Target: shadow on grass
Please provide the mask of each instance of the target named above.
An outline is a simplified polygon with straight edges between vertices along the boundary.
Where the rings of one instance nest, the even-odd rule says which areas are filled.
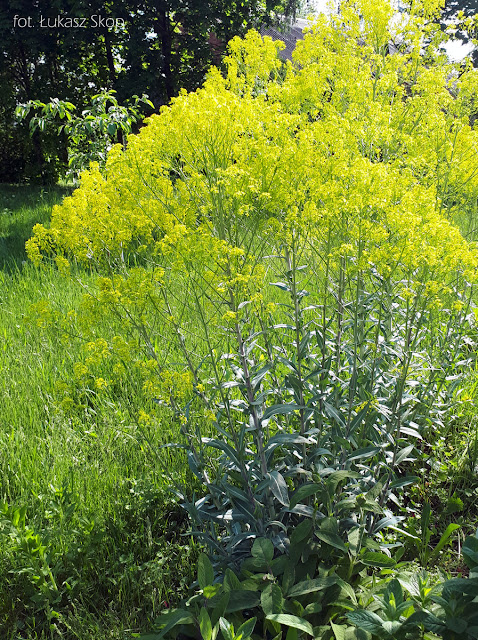
[[[47,188],[38,186],[22,185],[10,185],[0,184],[0,269],[11,273],[20,270],[26,258],[25,243],[31,235],[33,227],[36,223],[47,224],[50,219],[52,206],[61,202],[64,197],[71,194],[72,188],[58,185]]]

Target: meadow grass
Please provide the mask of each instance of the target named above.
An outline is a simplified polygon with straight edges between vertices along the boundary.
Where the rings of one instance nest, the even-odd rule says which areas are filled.
[[[173,452],[158,457],[159,445],[178,438],[178,431],[166,414],[150,424],[139,425],[136,418],[141,399],[140,379],[132,379],[93,402],[86,402],[74,410],[64,411],[58,389],[72,378],[74,362],[81,357],[81,341],[64,343],[57,332],[38,327],[32,319],[31,307],[44,300],[62,312],[78,308],[83,292],[76,282],[62,277],[54,267],[36,268],[25,260],[24,244],[36,222],[48,222],[52,207],[67,191],[56,187],[48,192],[32,187],[3,186],[0,190],[0,354],[2,411],[0,417],[0,498],[4,503],[4,517],[0,516],[0,638],[124,638],[149,627],[165,601],[175,601],[193,579],[190,558],[195,551],[188,537],[180,537],[186,530],[184,517],[171,499],[163,470],[164,465],[180,479],[188,481],[183,460]],[[57,589],[34,580],[38,559],[21,545],[29,535],[38,535],[45,548],[46,561],[55,578]],[[25,524],[12,529],[9,514],[22,507],[26,508]],[[84,283],[95,276],[82,273]]]

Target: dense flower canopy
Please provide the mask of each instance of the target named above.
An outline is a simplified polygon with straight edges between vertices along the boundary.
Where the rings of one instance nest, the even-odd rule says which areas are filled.
[[[225,78],[213,67],[202,90],[180,96],[150,120],[137,136],[130,136],[127,150],[112,148],[104,174],[94,165],[82,177],[80,187],[54,211],[50,230],[38,225],[27,247],[32,260],[53,250],[60,265],[66,266],[65,257],[88,263],[117,263],[131,254],[165,256],[173,251],[182,269],[188,256],[203,259],[229,251],[243,253],[252,229],[281,237],[289,228],[310,228],[316,250],[333,234],[333,255],[360,255],[360,266],[372,264],[389,273],[400,265],[401,274],[431,269],[440,287],[446,279],[444,272],[459,268],[471,277],[476,265],[476,249],[464,240],[454,223],[477,205],[478,179],[474,155],[478,140],[473,121],[478,80],[476,70],[468,68],[458,77],[438,49],[439,37],[428,21],[434,7],[417,6],[415,13],[398,24],[387,2],[373,3],[363,0],[357,10],[354,3],[344,4],[340,16],[320,17],[297,47],[293,63],[283,64],[276,54],[281,45],[252,32],[231,42]],[[388,55],[388,43],[399,42],[398,53]]]

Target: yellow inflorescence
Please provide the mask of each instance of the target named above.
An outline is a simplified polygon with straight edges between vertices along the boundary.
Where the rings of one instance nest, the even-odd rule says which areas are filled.
[[[117,145],[111,150],[103,173],[96,164],[82,174],[79,188],[53,211],[50,229],[36,224],[26,249],[34,263],[53,256],[60,271],[68,274],[72,260],[102,270],[93,298],[84,302],[83,314],[94,319],[102,307],[122,318],[131,333],[140,326],[142,339],[152,353],[156,350],[152,334],[182,344],[194,330],[191,308],[201,309],[203,325],[229,330],[242,320],[242,303],[273,313],[264,291],[270,279],[268,256],[300,247],[301,259],[315,267],[315,279],[333,278],[342,273],[345,283],[373,272],[399,281],[402,299],[410,304],[421,295],[436,309],[451,292],[450,282],[476,281],[478,253],[474,244],[467,241],[456,226],[456,219],[477,208],[478,180],[476,165],[477,133],[472,119],[478,94],[478,71],[469,68],[456,80],[452,67],[444,62],[438,49],[440,37],[426,25],[440,3],[434,0],[417,2],[408,21],[391,20],[392,10],[387,0],[342,3],[340,16],[319,18],[298,44],[293,62],[283,66],[277,55],[278,45],[254,32],[230,42],[226,78],[213,68],[201,90],[181,94],[148,121],[138,134],[129,137],[126,151]],[[152,398],[170,396],[174,387],[192,391],[194,381],[182,372],[160,371],[154,361],[143,385]],[[95,341],[83,367],[115,354],[117,368],[131,358],[131,343],[118,336],[108,345]],[[34,310],[39,324],[53,322],[47,309]],[[402,52],[388,55],[388,42],[405,42]],[[420,54],[426,37],[431,41],[426,59]],[[98,389],[108,383],[99,375],[94,383]],[[75,375],[86,375],[80,365]]]

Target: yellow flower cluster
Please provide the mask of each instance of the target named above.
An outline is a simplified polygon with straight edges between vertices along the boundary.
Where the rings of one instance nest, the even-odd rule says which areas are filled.
[[[50,229],[36,225],[26,250],[33,261],[56,256],[57,267],[66,273],[71,259],[103,270],[94,295],[83,307],[93,320],[101,308],[124,319],[127,331],[138,331],[152,356],[173,347],[175,356],[189,350],[199,361],[218,344],[206,331],[214,326],[225,332],[242,319],[243,304],[252,303],[254,309],[273,309],[262,301],[277,256],[289,250],[312,269],[309,285],[319,300],[338,281],[346,290],[354,279],[366,279],[372,272],[399,282],[405,300],[413,301],[420,296],[436,309],[456,285],[476,281],[478,254],[476,246],[465,239],[458,227],[476,212],[478,199],[477,134],[473,121],[478,92],[478,72],[470,68],[457,79],[453,67],[445,62],[438,49],[440,36],[427,25],[441,3],[437,0],[417,0],[408,21],[394,21],[388,0],[345,0],[339,16],[320,17],[297,47],[292,63],[282,64],[277,55],[278,45],[254,32],[230,42],[226,78],[213,68],[201,90],[181,94],[148,121],[139,134],[130,136],[125,152],[117,145],[110,152],[104,173],[95,165],[82,175],[79,188],[53,211]],[[156,372],[145,375],[145,388],[152,397],[168,396],[181,387],[190,393],[192,381],[183,373]],[[130,346],[119,339],[106,347],[96,342],[88,357],[97,359],[117,350],[119,362],[131,360]],[[388,42],[403,42],[402,50],[389,55]],[[431,41],[426,58],[420,54],[424,40]],[[199,312],[203,329],[201,336],[194,319]]]
[[[173,403],[180,403],[190,398],[193,388],[193,380],[190,371],[182,372],[164,370],[159,375],[153,371],[144,382],[143,389],[149,397],[156,400],[160,399],[169,404],[173,401]]]
[[[41,301],[36,303],[31,304],[29,308],[28,313],[25,319],[27,323],[35,325],[39,328],[45,329],[56,325],[60,318],[60,314],[46,301]]]

